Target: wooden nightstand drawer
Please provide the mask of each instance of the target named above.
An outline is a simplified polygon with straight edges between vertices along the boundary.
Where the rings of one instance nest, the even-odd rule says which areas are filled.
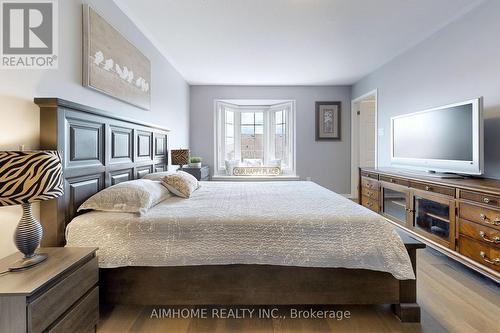
[[[81,332],[92,332],[99,319],[99,288],[95,287],[86,295],[66,314],[53,326],[46,331],[52,333]]]
[[[28,305],[28,330],[35,332],[41,331],[48,327],[53,322],[73,304],[91,289],[98,281],[98,269],[97,258],[95,257],[89,261],[55,285]]]
[[[92,309],[98,308],[99,298],[98,292],[94,292],[98,283],[98,264],[96,254],[97,248],[73,247],[51,247],[47,248],[39,248],[36,252],[48,254],[48,259],[31,268],[21,271],[0,275],[0,333],[6,332],[13,333],[38,333],[53,329],[57,327],[66,332],[87,332],[97,325],[99,312]],[[22,253],[16,253],[10,256],[0,259],[0,271],[6,271],[10,265],[21,257]],[[89,329],[83,328],[82,324],[69,324],[70,317],[72,322],[85,322]],[[69,316],[76,311],[82,317],[76,320],[76,315]],[[87,305],[86,301],[93,304]]]

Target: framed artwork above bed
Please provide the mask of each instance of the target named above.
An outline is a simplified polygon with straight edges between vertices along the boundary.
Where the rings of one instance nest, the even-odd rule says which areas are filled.
[[[340,122],[341,112],[341,102],[336,101],[334,102],[316,102],[315,108],[316,114],[316,141],[325,140],[341,140],[341,126]]]
[[[149,59],[89,5],[83,5],[83,85],[146,110],[150,110],[151,80],[151,65]]]

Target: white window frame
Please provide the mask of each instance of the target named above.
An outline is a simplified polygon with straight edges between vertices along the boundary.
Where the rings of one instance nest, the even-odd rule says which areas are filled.
[[[264,158],[264,164],[269,163],[270,157],[274,157],[275,112],[285,110],[288,114],[288,119],[286,130],[286,135],[288,139],[288,152],[289,159],[288,163],[282,170],[283,175],[292,176],[296,176],[295,131],[296,127],[295,122],[295,101],[291,100],[271,105],[241,105],[233,104],[223,100],[214,100],[214,109],[215,113],[214,120],[214,158],[216,175],[225,175],[225,139],[226,135],[225,131],[226,127],[225,113],[226,109],[231,109],[234,113],[234,133],[235,159],[241,160],[241,112],[264,112],[263,138]]]
[[[269,118],[268,123],[268,136],[269,140],[268,149],[268,154],[265,156],[275,156],[275,132],[276,120],[275,113],[281,111],[286,111],[288,115],[285,137],[288,139],[289,144],[287,145],[288,151],[289,160],[287,166],[282,170],[286,174],[290,174],[295,175],[295,134],[295,117],[293,103],[288,102],[273,105],[269,108],[267,113]]]

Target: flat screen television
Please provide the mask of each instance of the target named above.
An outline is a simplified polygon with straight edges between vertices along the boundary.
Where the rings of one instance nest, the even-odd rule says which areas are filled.
[[[462,102],[443,106],[391,118],[391,163],[396,166],[400,166],[409,169],[439,173],[450,173],[472,175],[481,175],[483,171],[483,131],[482,98],[479,98]]]

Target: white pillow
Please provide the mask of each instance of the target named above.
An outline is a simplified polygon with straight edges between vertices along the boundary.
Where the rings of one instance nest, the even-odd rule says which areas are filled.
[[[281,169],[282,164],[282,160],[280,159],[276,159],[274,160],[270,160],[268,164],[268,166],[273,167],[280,167]]]
[[[142,177],[141,179],[147,179],[155,181],[161,181],[162,178],[168,175],[173,174],[176,172],[174,171],[165,171],[161,172],[149,173]]]
[[[197,179],[189,173],[181,171],[179,171],[174,174],[169,175],[165,176],[162,180],[162,184],[171,192],[177,196],[185,198],[189,198],[194,191],[200,187],[199,183]]]
[[[225,160],[225,164],[226,172],[227,175],[231,176],[233,175],[233,171],[234,167],[240,166],[239,165],[239,161],[237,160]]]
[[[161,182],[144,179],[139,179],[120,183],[107,188],[95,194],[84,202],[78,209],[78,211],[85,210],[93,210],[113,212],[129,212],[133,213],[146,214],[148,210],[171,195],[167,189],[163,186]]]
[[[254,167],[258,167],[263,165],[263,163],[261,159],[243,159],[243,166]]]

